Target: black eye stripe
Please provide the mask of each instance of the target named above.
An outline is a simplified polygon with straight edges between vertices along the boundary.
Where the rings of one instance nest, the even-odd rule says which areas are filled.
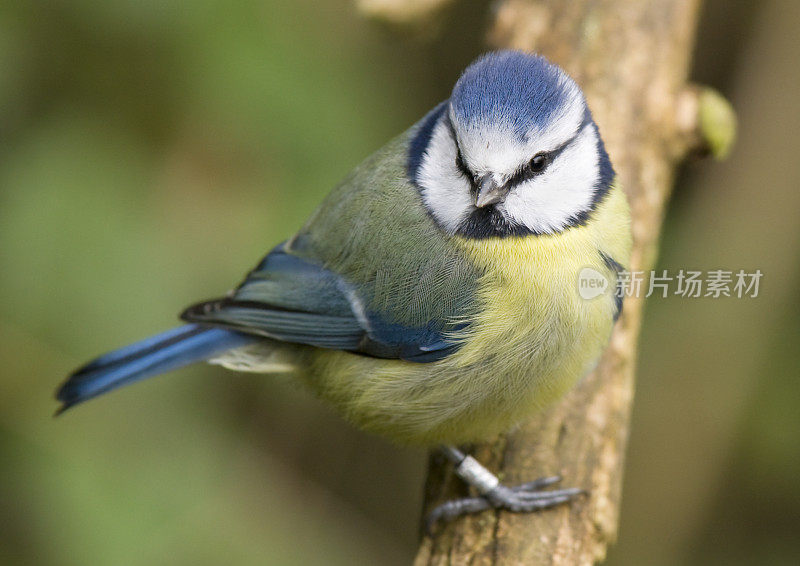
[[[592,121],[585,116],[584,119],[573,136],[569,139],[553,150],[549,152],[542,152],[536,155],[542,155],[546,157],[547,161],[545,166],[539,171],[533,171],[530,166],[530,161],[515,172],[506,184],[510,189],[544,172],[547,168],[560,154],[574,143],[582,132]]]
[[[587,126],[592,123],[590,114],[586,112],[582,121],[579,125],[572,137],[553,150],[548,152],[541,152],[536,156],[541,155],[547,159],[544,167],[537,171],[533,171],[529,162],[516,171],[506,183],[506,186],[510,189],[544,172],[555,159],[574,142]],[[473,174],[466,165],[462,155],[456,131],[448,112],[443,112],[442,119],[446,125],[452,138],[456,148],[456,156],[455,163],[460,173],[464,175],[475,189],[475,178]]]
[[[461,173],[467,177],[472,183],[473,180],[473,174],[466,165],[464,161],[461,153],[460,148],[457,147],[456,151],[457,151],[455,162],[457,167]]]
[[[456,156],[455,163],[460,173],[461,173],[469,180],[471,185],[475,186],[475,177],[472,171],[467,167],[462,155],[455,128],[450,118],[449,114],[445,114],[443,118],[448,128],[456,148]]]
[[[552,153],[545,153],[537,154],[546,157],[547,161],[546,165],[540,171],[534,171],[531,167],[529,163],[517,170],[511,178],[506,183],[507,187],[511,188],[539,175],[545,171],[547,167],[552,161]]]

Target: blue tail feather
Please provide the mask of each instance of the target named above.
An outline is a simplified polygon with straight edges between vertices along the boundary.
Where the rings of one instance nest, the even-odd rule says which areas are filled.
[[[122,386],[162,373],[174,370],[189,364],[206,360],[229,349],[245,345],[257,339],[253,336],[234,331],[189,324],[162,333],[103,355],[76,370],[58,390],[56,397],[62,404],[58,414],[77,404]]]

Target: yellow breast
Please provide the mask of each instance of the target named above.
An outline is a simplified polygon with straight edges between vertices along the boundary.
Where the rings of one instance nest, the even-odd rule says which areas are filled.
[[[613,289],[616,276],[600,252],[627,266],[630,252],[630,229],[627,202],[621,189],[614,186],[586,225],[569,228],[560,234],[480,240],[463,239],[458,243],[485,274],[479,286],[480,314],[470,327],[468,339],[452,361],[465,368],[494,357],[495,371],[505,371],[510,376],[503,385],[524,404],[544,405],[569,388],[594,365],[610,336],[615,308]],[[586,267],[604,275],[609,283],[608,292],[586,299],[579,292],[579,277]]]

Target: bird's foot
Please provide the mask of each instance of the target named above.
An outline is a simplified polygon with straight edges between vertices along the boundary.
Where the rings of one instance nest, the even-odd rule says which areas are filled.
[[[557,483],[562,479],[558,476],[546,477],[512,487],[503,486],[497,477],[472,457],[451,446],[441,446],[441,453],[453,463],[455,474],[478,491],[481,496],[464,498],[446,502],[433,509],[426,518],[426,530],[429,534],[438,521],[448,521],[460,516],[479,512],[489,509],[497,509],[520,513],[538,511],[568,502],[585,491],[578,488],[569,488],[557,490],[548,490],[544,489]]]
[[[496,485],[493,489],[478,497],[470,497],[448,501],[434,508],[428,515],[426,519],[426,531],[430,534],[437,523],[441,521],[446,522],[463,515],[476,513],[489,509],[496,509],[519,513],[532,512],[545,509],[569,502],[577,496],[587,492],[578,488],[569,488],[557,490],[548,490],[542,489],[557,483],[562,479],[558,476],[539,478],[539,479],[512,487],[508,487],[501,484]]]

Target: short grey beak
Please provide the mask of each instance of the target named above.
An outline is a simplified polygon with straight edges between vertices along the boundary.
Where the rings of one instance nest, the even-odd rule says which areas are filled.
[[[475,206],[481,208],[501,201],[506,195],[508,191],[504,186],[499,186],[495,181],[491,174],[487,174],[478,179],[478,191]]]

